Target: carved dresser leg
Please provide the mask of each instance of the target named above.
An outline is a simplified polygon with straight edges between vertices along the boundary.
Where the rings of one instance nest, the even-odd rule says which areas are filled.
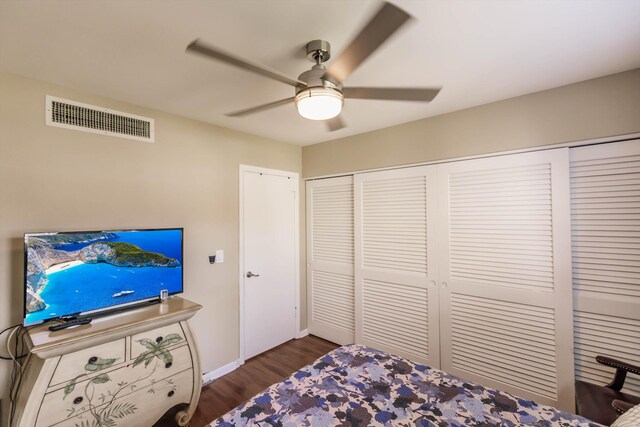
[[[181,411],[177,413],[175,418],[177,423],[180,427],[188,426],[190,419],[190,418],[189,414],[185,411]]]

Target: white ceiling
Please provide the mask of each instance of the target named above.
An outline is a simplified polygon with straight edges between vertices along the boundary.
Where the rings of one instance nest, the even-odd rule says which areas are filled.
[[[417,18],[394,36],[348,78],[344,86],[443,86],[443,90],[431,104],[389,101],[346,100],[342,117],[348,128],[328,133],[323,123],[299,118],[292,104],[243,118],[226,118],[225,113],[293,96],[293,87],[195,55],[185,53],[186,46],[196,38],[294,77],[313,65],[304,56],[304,44],[319,37],[331,42],[334,58],[358,32],[380,5],[377,1],[351,0],[138,0],[124,1],[48,0],[34,1],[0,0],[0,70],[163,111],[286,142],[303,145],[344,137],[499,100],[640,67],[640,0],[562,0],[462,1],[440,0],[391,0]]]

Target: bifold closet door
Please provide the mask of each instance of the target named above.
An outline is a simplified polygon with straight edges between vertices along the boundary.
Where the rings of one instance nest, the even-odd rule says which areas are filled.
[[[640,366],[640,140],[622,142],[575,148],[570,150],[571,170],[571,195],[573,266],[573,286],[575,298],[574,327],[576,379],[602,385],[611,381],[615,370],[597,363],[594,358],[598,355],[611,356]],[[640,396],[640,377],[628,375],[623,391]]]
[[[306,186],[307,238],[308,327],[309,333],[339,344],[348,344],[355,342],[355,330],[354,309],[355,305],[354,288],[354,273],[353,176],[340,177],[307,181]]]
[[[570,224],[568,149],[556,149],[538,152],[507,155],[438,165],[439,191],[439,268],[441,340],[441,366],[446,372],[566,410],[574,410],[572,332],[572,312]]]
[[[377,348],[437,367],[439,359],[438,290],[435,285],[437,270],[435,231],[435,196],[436,188],[434,167],[412,167],[404,169],[357,174],[355,178],[355,212],[356,342]]]

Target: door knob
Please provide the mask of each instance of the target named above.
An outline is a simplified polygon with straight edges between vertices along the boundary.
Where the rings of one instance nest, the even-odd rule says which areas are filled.
[[[246,274],[246,277],[249,278],[253,277],[257,277],[261,276],[259,274],[255,274],[250,271],[249,270]]]

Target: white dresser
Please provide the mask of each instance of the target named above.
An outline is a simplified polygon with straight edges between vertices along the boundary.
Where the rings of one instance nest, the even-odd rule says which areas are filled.
[[[150,427],[163,417],[173,416],[177,425],[187,425],[193,414],[199,399],[202,382],[197,346],[187,322],[202,306],[178,297],[172,297],[165,302],[97,318],[90,324],[50,333],[47,324],[31,328],[27,339],[30,350],[23,372],[17,401],[16,416],[10,427],[54,426],[59,427]]]

